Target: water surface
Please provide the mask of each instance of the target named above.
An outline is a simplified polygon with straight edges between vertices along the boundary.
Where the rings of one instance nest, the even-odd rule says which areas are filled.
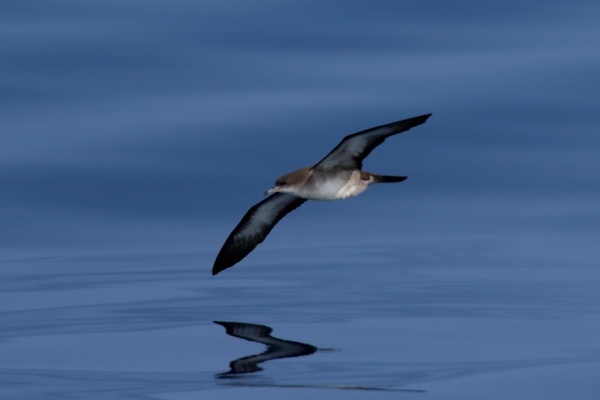
[[[598,270],[596,266],[580,262],[569,265],[512,258],[507,244],[501,249],[476,241],[436,241],[389,244],[378,249],[366,248],[305,249],[285,251],[295,262],[245,266],[217,278],[198,272],[198,264],[210,260],[210,255],[195,254],[154,256],[53,258],[3,261],[1,391],[16,398],[47,398],[51,396],[78,396],[86,398],[192,398],[206,391],[223,390],[235,393],[243,387],[316,390],[315,396],[346,396],[345,391],[376,391],[386,397],[391,391],[431,398],[490,396],[490,383],[496,397],[526,398],[534,393],[544,393],[549,398],[560,398],[565,391],[584,399],[598,388],[591,377],[600,370]],[[271,327],[273,337],[310,346],[317,351],[296,357],[265,360],[255,372],[226,375],[231,361],[261,355],[265,345],[225,335],[225,329],[212,321],[225,321]],[[321,253],[325,258],[336,254],[347,263],[315,263]],[[552,383],[558,373],[562,388],[538,387]]]

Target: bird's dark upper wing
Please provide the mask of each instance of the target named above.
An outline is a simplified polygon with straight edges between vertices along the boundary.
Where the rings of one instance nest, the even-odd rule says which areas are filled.
[[[344,169],[362,169],[362,160],[367,157],[373,149],[382,143],[388,137],[406,131],[413,127],[424,123],[431,114],[424,115],[380,126],[363,131],[347,136],[323,159],[312,168],[325,169],[339,168]]]
[[[290,194],[282,193],[276,193],[252,207],[246,214],[227,239],[217,257],[212,270],[213,276],[221,271],[234,265],[241,260],[255,248],[258,244],[262,242],[276,224],[287,214],[298,207],[307,200]]]

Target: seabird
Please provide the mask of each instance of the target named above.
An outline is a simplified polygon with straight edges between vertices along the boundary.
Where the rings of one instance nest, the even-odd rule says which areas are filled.
[[[311,167],[303,168],[276,179],[275,186],[264,194],[272,195],[251,208],[245,215],[226,240],[215,261],[212,272],[213,276],[234,265],[240,261],[262,242],[276,224],[286,215],[308,200],[336,200],[355,196],[363,192],[370,184],[377,183],[400,182],[405,180],[407,176],[385,176],[362,171],[362,161],[379,145],[388,137],[408,130],[425,122],[431,114],[426,114],[420,116],[376,127],[347,136],[323,159]]]

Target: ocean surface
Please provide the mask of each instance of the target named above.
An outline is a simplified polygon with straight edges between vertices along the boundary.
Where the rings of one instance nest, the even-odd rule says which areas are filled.
[[[6,1],[0,3],[0,399],[6,399],[381,399],[599,399],[600,393],[600,118],[598,96],[600,89],[600,4],[586,1],[421,2],[307,1]],[[426,113],[434,113],[425,124],[387,140],[364,161],[365,171],[410,177],[403,183],[375,185],[356,198],[332,202],[307,202],[285,217],[250,255],[235,266],[212,277],[211,268],[219,248],[247,210],[260,201],[278,176],[319,161],[347,134]]]
[[[183,399],[215,397],[356,398],[455,398],[594,398],[600,391],[599,303],[600,274],[595,263],[558,261],[540,256],[540,243],[529,243],[524,251],[521,243],[474,240],[405,241],[376,246],[312,248],[268,252],[234,274],[213,277],[199,272],[197,266],[210,264],[212,254],[51,257],[3,261],[0,377],[2,398],[34,399],[65,398],[107,399],[136,398]],[[259,361],[259,368],[242,368],[229,374],[230,362],[264,353],[266,347],[258,340],[230,336],[216,321],[272,327],[272,337],[315,347],[312,353],[297,356],[278,353]]]

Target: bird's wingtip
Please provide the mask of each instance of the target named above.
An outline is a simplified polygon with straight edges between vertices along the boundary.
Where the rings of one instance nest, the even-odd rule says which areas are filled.
[[[230,264],[232,263],[223,262],[223,260],[217,260],[213,266],[212,271],[212,275],[214,276],[236,264],[236,263]]]
[[[396,127],[397,131],[395,133],[403,132],[414,127],[422,124],[426,122],[428,118],[433,114],[429,113],[418,116],[395,122],[396,123],[389,124],[389,126]]]
[[[400,126],[404,126],[409,125],[409,128],[404,128],[404,130],[410,129],[411,128],[422,124],[426,122],[428,118],[432,115],[432,113],[428,113],[400,121],[399,121],[393,124],[399,124]]]

